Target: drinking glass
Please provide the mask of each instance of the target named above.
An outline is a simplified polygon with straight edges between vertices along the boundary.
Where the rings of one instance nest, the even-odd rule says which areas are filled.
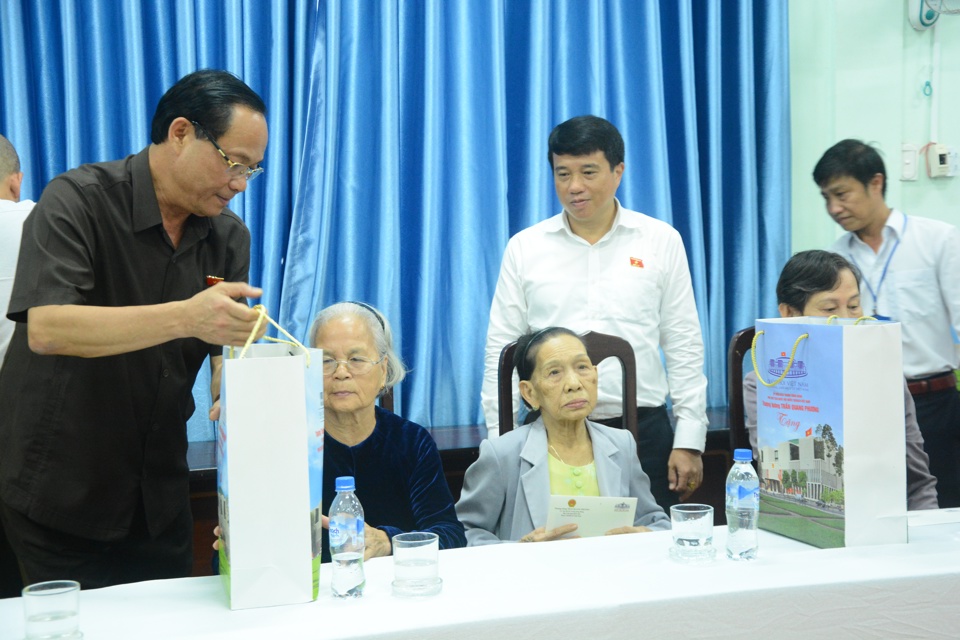
[[[392,584],[394,596],[424,596],[439,593],[442,587],[442,580],[438,575],[438,560],[439,542],[437,534],[425,532],[413,532],[395,535],[392,540],[395,578]]]
[[[26,640],[76,640],[83,637],[79,629],[79,598],[80,586],[78,582],[67,580],[58,580],[38,583],[27,586],[22,591],[22,596],[25,618]]]
[[[670,549],[670,554],[672,558],[680,562],[689,563],[697,563],[713,561],[717,552],[713,546],[714,512],[713,506],[702,504],[690,503],[671,506],[672,535],[673,543]]]

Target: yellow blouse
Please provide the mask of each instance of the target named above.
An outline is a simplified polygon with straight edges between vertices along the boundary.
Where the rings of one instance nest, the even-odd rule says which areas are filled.
[[[599,487],[597,479],[595,462],[580,466],[573,466],[562,462],[548,453],[548,462],[550,478],[551,495],[595,496],[600,496]]]

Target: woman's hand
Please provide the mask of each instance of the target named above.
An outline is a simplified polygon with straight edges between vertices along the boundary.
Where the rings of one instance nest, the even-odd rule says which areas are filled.
[[[614,535],[649,532],[652,530],[643,526],[624,526],[616,528],[607,531],[604,535]]]
[[[364,522],[364,560],[368,560],[371,558],[392,555],[392,544],[386,533],[369,525]],[[321,523],[323,528],[329,530],[329,518],[321,513]]]
[[[579,536],[566,536],[576,530],[578,525],[571,523],[546,531],[544,527],[540,527],[520,538],[518,542],[539,542],[550,541],[564,538],[568,539],[573,538],[578,538]]]
[[[368,560],[372,558],[392,555],[392,546],[391,541],[385,532],[379,529],[370,526],[365,523],[364,538],[365,536],[364,561]]]

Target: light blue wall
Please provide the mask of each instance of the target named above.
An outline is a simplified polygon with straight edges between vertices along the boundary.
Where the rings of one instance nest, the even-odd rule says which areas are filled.
[[[789,4],[792,141],[792,243],[794,251],[826,247],[843,231],[826,214],[819,191],[810,178],[812,169],[823,152],[840,138],[860,138],[881,148],[888,170],[887,203],[909,213],[960,224],[960,178],[927,179],[922,161],[919,181],[900,182],[901,144],[910,143],[920,147],[932,140],[960,148],[960,16],[942,15],[937,23],[941,51],[939,83],[933,73],[934,30],[916,31],[909,23],[907,12],[909,0],[801,0]],[[939,107],[939,125],[931,132],[931,116]],[[925,82],[931,81],[932,96],[923,95]]]

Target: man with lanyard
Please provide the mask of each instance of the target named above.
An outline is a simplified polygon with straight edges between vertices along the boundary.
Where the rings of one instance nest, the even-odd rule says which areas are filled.
[[[518,233],[507,244],[491,309],[487,337],[482,401],[490,437],[498,436],[497,365],[502,347],[529,331],[560,325],[580,333],[590,330],[621,336],[631,344],[636,355],[639,452],[642,468],[650,478],[652,495],[664,510],[686,498],[701,485],[703,474],[701,455],[706,440],[706,379],[702,371],[704,351],[689,269],[681,237],[673,227],[657,219],[622,207],[615,196],[624,170],[624,140],[613,124],[597,116],[578,116],[558,125],[549,136],[547,151],[562,212]],[[591,420],[612,426],[621,426],[622,393],[616,364],[611,361],[600,364],[599,399]],[[670,394],[677,426],[673,430],[664,403]]]
[[[958,351],[953,338],[960,329],[960,230],[944,222],[905,214],[885,204],[886,175],[884,164],[875,148],[856,140],[843,140],[829,149],[818,162],[813,172],[814,180],[820,188],[830,216],[848,232],[832,246],[832,250],[851,260],[862,271],[863,310],[878,319],[899,321],[902,325],[904,370],[910,391],[916,403],[918,422],[930,460],[930,470],[937,478],[938,500],[941,508],[960,506],[960,396],[954,371],[958,366]]]

